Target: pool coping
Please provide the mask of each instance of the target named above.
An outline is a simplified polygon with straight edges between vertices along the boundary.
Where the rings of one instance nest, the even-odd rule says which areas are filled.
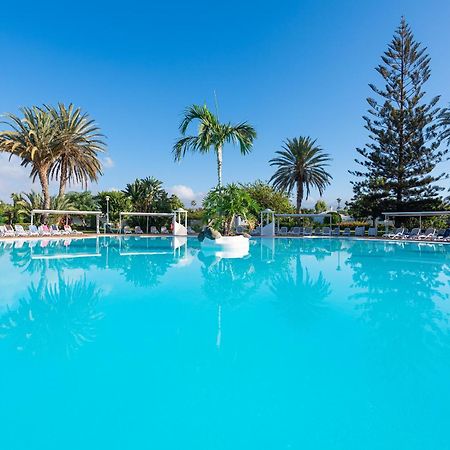
[[[92,239],[102,237],[144,237],[157,238],[166,237],[170,238],[179,236],[174,236],[171,234],[119,234],[111,233],[103,234],[105,233],[96,234],[88,233],[90,234],[64,235],[38,236],[4,236],[0,237],[0,241],[10,241],[25,240],[23,241],[50,239],[50,240],[67,239]],[[373,241],[391,242],[392,243],[398,242],[419,243],[446,244],[450,244],[450,241],[423,239],[387,239],[382,237],[352,236],[251,236],[251,238],[262,239],[339,239],[350,240]],[[190,235],[186,236],[181,236],[194,238],[198,235]]]

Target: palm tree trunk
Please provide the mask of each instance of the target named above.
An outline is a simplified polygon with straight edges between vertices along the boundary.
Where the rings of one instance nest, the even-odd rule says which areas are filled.
[[[222,146],[218,146],[217,149],[217,165],[218,183],[218,187],[221,188],[222,186]]]
[[[63,198],[65,193],[65,189],[67,184],[67,162],[64,158],[61,165],[59,189],[58,198]]]
[[[301,180],[297,180],[297,194],[296,205],[297,213],[298,215],[301,211],[301,207],[303,198],[303,184]]]
[[[38,175],[41,185],[44,202],[43,207],[43,209],[50,209],[50,197],[49,188],[48,175],[48,171],[46,166],[43,166],[38,169]]]

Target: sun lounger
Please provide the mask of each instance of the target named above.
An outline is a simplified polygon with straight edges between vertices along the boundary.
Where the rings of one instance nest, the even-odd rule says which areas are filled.
[[[382,236],[382,237],[393,238],[400,236],[404,233],[405,229],[402,227],[398,228],[396,228],[393,232],[389,233],[384,233]]]
[[[370,227],[368,230],[368,236],[371,237],[377,237],[378,235],[377,228],[373,227]]]
[[[424,233],[420,233],[417,237],[417,239],[423,240],[427,240],[432,239],[434,238],[436,234],[436,230],[433,228],[427,228]]]
[[[143,231],[139,225],[137,226],[135,226],[135,234],[143,234]]]
[[[403,238],[406,239],[416,239],[419,235],[421,231],[420,228],[413,228],[410,233],[404,234]]]
[[[50,227],[50,231],[51,235],[61,235],[62,233],[62,232],[58,227],[57,225],[53,224]]]
[[[355,230],[355,236],[361,237],[365,236],[365,227],[356,227]]]
[[[69,225],[65,225],[64,228],[64,232],[65,230],[66,234],[77,234],[79,235],[84,234],[81,231],[75,230]]]
[[[338,227],[333,229],[332,228],[331,235],[334,236],[340,236],[340,228]]]
[[[441,240],[448,241],[450,238],[450,228],[447,228],[442,235],[437,237],[437,240]]]
[[[5,225],[4,226],[4,236],[10,236],[8,237],[15,236],[15,234],[16,234],[12,226],[8,224],[7,224]]]
[[[23,236],[28,236],[28,234],[25,230],[22,225],[18,224],[16,224],[15,226],[14,224],[15,235],[18,236],[25,237]]]
[[[169,229],[168,231],[167,227],[163,226],[161,228],[161,234],[169,234]]]
[[[45,225],[41,225],[38,227],[39,233],[42,236],[50,236],[51,234],[51,233],[47,225],[43,224]]]
[[[314,228],[313,234],[319,236],[323,235],[322,234],[322,229],[318,227],[315,230]]]
[[[310,227],[305,227],[303,233],[304,236],[311,236],[312,234],[312,228]]]
[[[132,231],[130,227],[128,226],[124,226],[123,231],[124,234],[132,234]]]
[[[260,236],[261,234],[261,227],[259,226],[254,229],[255,230],[250,231],[250,235],[253,236]]]
[[[280,228],[279,229],[277,234],[280,235],[287,235],[288,233],[288,228],[284,226]]]
[[[150,233],[153,234],[159,234],[159,232],[156,227],[157,226],[151,226],[150,229]]]
[[[289,234],[293,235],[298,236],[302,234],[302,229],[299,227],[293,227],[289,232]]]
[[[351,235],[351,231],[350,228],[345,228],[343,232],[343,236],[346,236],[347,237]]]
[[[28,234],[31,236],[38,236],[39,234],[38,228],[34,225],[30,225],[28,228]]]
[[[329,227],[324,227],[322,230],[322,234],[325,236],[331,236],[331,228]]]

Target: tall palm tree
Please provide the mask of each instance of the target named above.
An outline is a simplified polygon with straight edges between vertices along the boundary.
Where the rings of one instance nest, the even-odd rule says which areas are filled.
[[[325,189],[330,183],[332,177],[325,169],[331,160],[330,156],[326,153],[309,137],[298,137],[300,138],[287,139],[284,143],[283,148],[275,153],[279,156],[270,160],[270,165],[278,167],[270,180],[276,190],[287,191],[290,195],[295,186],[297,191],[296,205],[297,213],[300,212],[303,199],[306,190],[306,199],[308,199],[311,189],[316,188],[322,196]]]
[[[240,147],[240,151],[242,155],[248,154],[252,149],[254,139],[256,139],[256,132],[254,128],[246,122],[242,122],[235,125],[229,123],[221,123],[217,115],[213,114],[206,106],[193,105],[186,109],[185,113],[179,128],[180,132],[183,137],[176,142],[173,148],[174,160],[179,161],[185,156],[186,152],[197,152],[204,154],[212,150],[216,153],[217,161],[218,187],[222,187],[222,170],[223,148],[226,143],[231,143]],[[192,135],[186,136],[187,129],[194,120],[199,122],[197,135]]]
[[[101,140],[103,136],[100,132],[99,128],[87,113],[82,113],[80,108],[75,109],[73,104],[69,104],[67,108],[64,104],[59,103],[57,108],[46,106],[47,110],[51,116],[58,131],[58,142],[56,159],[52,162],[49,177],[59,179],[59,197],[63,197],[67,184],[76,183],[80,183],[84,189],[87,189],[87,183],[97,181],[99,175],[102,175],[101,164],[97,153],[105,152],[105,143]]]
[[[21,109],[23,115],[23,119],[13,114],[6,114],[8,121],[4,122],[12,129],[0,132],[0,151],[10,153],[11,157],[14,155],[21,159],[21,166],[32,166],[32,178],[39,178],[42,190],[44,201],[43,207],[48,210],[50,206],[49,179],[49,172],[57,150],[56,139],[58,130],[55,128],[51,115],[41,108],[35,107],[30,108],[26,107]]]

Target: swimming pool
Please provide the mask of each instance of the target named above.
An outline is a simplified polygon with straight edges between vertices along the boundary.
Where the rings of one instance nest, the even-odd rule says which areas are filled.
[[[0,447],[5,450],[192,449],[198,450],[309,449],[450,449],[447,427],[450,420],[450,368],[449,303],[450,245],[335,239],[253,239],[246,258],[220,259],[213,253],[203,254],[196,239],[148,238],[130,237],[0,243]]]

